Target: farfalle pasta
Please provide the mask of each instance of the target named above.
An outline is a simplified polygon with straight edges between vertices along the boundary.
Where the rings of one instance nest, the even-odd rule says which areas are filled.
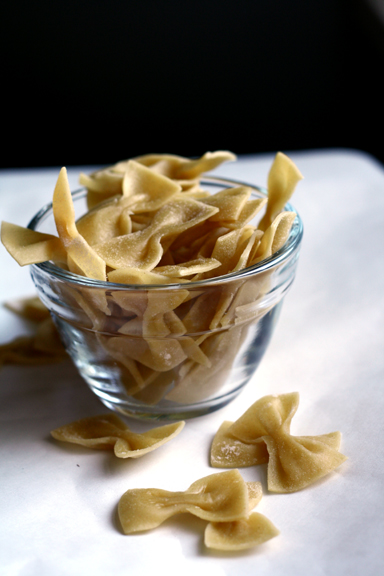
[[[224,422],[216,434],[211,447],[211,466],[223,468],[235,468],[256,465],[268,462],[268,490],[275,492],[293,492],[304,488],[326,475],[342,464],[347,458],[339,452],[341,437],[340,431],[317,436],[294,436],[290,434],[290,425],[299,403],[299,393],[290,393],[277,396],[265,396],[256,402],[235,422]]]
[[[115,455],[119,458],[138,458],[158,448],[169,441],[181,432],[185,424],[183,421],[155,428],[143,433],[134,433],[129,428],[116,414],[107,414],[93,417],[84,418],[51,431],[52,437],[60,441],[77,444],[88,448],[102,450],[113,450]]]
[[[302,176],[291,160],[281,152],[277,154],[269,174],[269,197],[254,198],[252,187],[243,185],[230,186],[212,194],[204,188],[201,178],[203,173],[236,158],[231,152],[216,151],[193,160],[172,155],[151,154],[124,161],[89,175],[80,175],[80,181],[87,189],[88,212],[76,220],[65,167],[61,170],[53,193],[53,214],[58,236],[3,223],[1,232],[3,244],[20,265],[40,263],[48,259],[64,270],[102,284],[95,286],[73,281],[55,285],[55,305],[60,301],[69,303],[60,312],[57,324],[67,321],[81,333],[80,340],[89,351],[91,364],[116,371],[121,390],[135,400],[150,406],[160,402],[188,404],[201,402],[213,396],[227,382],[239,350],[252,333],[256,338],[258,324],[275,308],[285,289],[275,290],[272,296],[265,297],[271,289],[271,275],[269,271],[210,286],[206,284],[209,280],[224,279],[259,263],[278,252],[289,237],[296,213],[282,210]],[[71,356],[76,358],[77,350],[72,338],[67,337],[66,346]],[[200,290],[198,282],[205,282]]]
[[[187,512],[209,522],[205,530],[205,543],[207,547],[223,550],[238,550],[252,547],[268,540],[279,533],[272,523],[263,515],[250,512],[262,498],[261,484],[257,482],[245,482],[237,469],[208,476],[196,481],[184,492],[172,492],[160,489],[130,489],[121,498],[118,505],[118,514],[124,533],[129,534],[154,529],[176,514]]]
[[[48,310],[41,302],[38,297],[34,296],[11,301],[5,303],[5,307],[23,318],[33,324],[33,334],[26,335],[17,337],[8,343],[0,345],[0,366],[8,364],[35,365],[54,363],[62,361],[65,357],[66,353]]]

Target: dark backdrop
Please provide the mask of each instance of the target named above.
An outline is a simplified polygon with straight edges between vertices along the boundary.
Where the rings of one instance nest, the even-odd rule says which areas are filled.
[[[1,8],[3,144],[1,167],[18,167],[107,163],[148,152],[168,152],[193,156],[215,149],[229,149],[237,153],[246,153],[326,147],[351,147],[367,151],[384,161],[381,131],[382,93],[379,89],[384,57],[359,8],[362,1],[330,0],[163,0],[119,1],[66,0],[26,2],[22,0]]]

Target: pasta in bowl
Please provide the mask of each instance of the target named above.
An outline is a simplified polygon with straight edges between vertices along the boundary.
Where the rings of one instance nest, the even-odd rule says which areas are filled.
[[[107,407],[121,413],[143,418],[179,419],[197,416],[219,408],[234,398],[252,377],[269,343],[285,295],[294,280],[303,230],[300,216],[287,202],[301,176],[291,161],[282,154],[276,157],[269,176],[269,192],[255,186],[220,178],[200,178],[201,166],[207,167],[207,154],[199,161],[184,162],[177,157],[148,156],[128,161],[81,179],[86,188],[70,193],[64,168],[60,173],[52,203],[41,210],[30,223],[27,233],[42,234],[31,239],[28,254],[9,239],[15,231],[4,226],[3,242],[20,264],[32,264],[31,273],[40,298],[50,311],[65,347],[86,382]],[[51,234],[56,228],[59,238]],[[80,217],[75,220],[75,208]]]

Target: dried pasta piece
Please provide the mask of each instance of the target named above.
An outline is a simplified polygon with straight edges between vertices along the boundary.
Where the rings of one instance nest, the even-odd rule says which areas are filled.
[[[13,364],[36,365],[59,362],[63,360],[66,355],[64,347],[62,344],[55,326],[48,311],[37,297],[32,297],[9,302],[4,305],[13,312],[18,314],[27,320],[31,320],[35,323],[34,334],[26,336],[21,336],[16,338],[11,341],[0,346],[0,366],[6,364]]]
[[[160,274],[168,276],[172,278],[178,278],[192,275],[212,270],[220,266],[220,262],[214,258],[205,258],[201,257],[196,259],[190,260],[178,265],[159,266],[154,269],[154,272]]]
[[[248,549],[263,543],[279,534],[275,526],[264,515],[257,513],[248,514],[257,504],[262,496],[261,484],[257,482],[245,482],[237,470],[211,475],[195,482],[184,492],[172,492],[160,489],[136,489],[128,490],[121,498],[118,505],[118,513],[123,530],[126,535],[153,529],[160,525],[169,518],[179,513],[187,512],[209,521],[206,527],[204,537],[205,545],[211,549],[233,551]]]
[[[184,180],[189,180],[197,178],[205,172],[212,170],[224,162],[236,160],[236,156],[232,153],[227,151],[217,151],[213,152],[208,152],[198,159],[194,160],[174,155],[154,154],[150,154],[134,158],[137,162],[150,167],[157,172],[173,179]]]
[[[53,356],[62,357],[66,354],[65,349],[61,341],[55,325],[51,317],[49,316],[38,324],[35,336],[34,337],[34,348],[38,351]]]
[[[175,290],[171,292],[148,292],[146,309],[142,313],[142,318],[138,324],[136,318],[127,322],[117,331],[125,336],[140,334],[145,338],[139,341],[137,339],[123,338],[118,339],[110,338],[107,344],[109,351],[115,350],[121,360],[123,355],[140,362],[147,367],[161,372],[171,370],[188,358],[194,359],[198,363],[210,367],[210,361],[192,338],[182,337],[186,331],[184,325],[173,311],[190,295],[187,290]]]
[[[269,302],[260,302],[263,298],[264,294],[270,289],[270,276],[267,272],[255,277],[250,277],[239,286],[236,292],[232,294],[231,302],[226,311],[219,317],[215,320],[220,326],[224,327],[236,324],[252,321],[259,319],[267,313],[273,305]]]
[[[262,236],[262,232],[258,230],[255,230],[246,243],[241,252],[238,256],[238,260],[236,266],[230,272],[234,272],[242,270],[246,267],[250,257],[251,252],[260,244]]]
[[[164,315],[168,312],[175,310],[184,302],[189,295],[188,291],[184,289],[178,289],[180,290],[167,291],[149,292],[147,299],[147,306],[143,316],[143,335],[148,338],[166,336],[171,332],[168,326],[164,321]]]
[[[161,373],[153,371],[153,378],[147,380],[139,391],[132,393],[132,395],[135,399],[148,405],[156,405],[165,395],[167,390],[172,384],[176,376],[174,371],[172,370]]]
[[[180,433],[184,426],[185,422],[183,421],[159,427],[140,434],[132,432],[129,428],[119,417],[114,414],[109,414],[93,417],[85,418],[51,431],[51,435],[57,440],[81,445],[92,449],[113,450],[115,455],[120,458],[138,458],[158,448],[173,438]]]
[[[148,301],[148,296],[147,292],[138,290],[136,291],[130,291],[128,292],[124,290],[120,291],[117,290],[110,293],[113,300],[122,310],[124,316],[137,316],[141,319],[147,307]]]
[[[167,177],[155,172],[134,160],[128,161],[122,185],[122,189],[123,197],[127,198],[136,196],[141,196],[140,201],[134,204],[134,213],[155,211],[171,200],[174,195],[181,191],[181,186],[176,182]]]
[[[234,359],[242,342],[242,327],[235,327],[220,333],[215,333],[206,338],[200,346],[201,350],[210,361],[210,365],[199,364],[195,363],[190,369],[187,374],[182,374],[179,381],[171,391],[167,394],[166,398],[181,404],[199,402],[209,397],[219,390],[227,379],[231,371]]]
[[[178,339],[174,338],[165,338],[161,339],[151,338],[141,338],[125,336],[109,337],[105,345],[108,351],[112,356],[116,353],[122,358],[133,360],[142,364],[147,367],[160,372],[164,372],[172,369],[184,361],[187,357]]]
[[[79,288],[75,289],[68,285],[63,286],[63,291],[66,299],[72,299],[74,304],[82,310],[90,321],[93,329],[97,330],[103,330],[106,318],[105,311],[107,310],[102,310],[102,301],[105,305],[105,293],[96,291],[92,293],[92,289],[87,289],[83,291]]]
[[[211,321],[215,314],[218,303],[218,299],[219,291],[212,290],[204,292],[196,298],[190,302],[190,307],[182,320],[188,334],[194,334],[198,335],[202,333],[206,333],[209,329]]]
[[[243,227],[253,219],[259,211],[263,208],[267,201],[264,197],[261,199],[254,199],[247,202],[244,207],[236,221],[222,221],[221,223],[231,229],[239,228]]]
[[[237,186],[239,187],[228,188],[220,191],[203,200],[206,203],[219,208],[219,212],[210,218],[210,222],[219,221],[230,221],[228,222],[236,221],[239,217],[252,192],[252,188],[245,186]]]
[[[62,167],[55,188],[53,196],[53,213],[58,233],[68,255],[76,267],[75,273],[81,272],[85,277],[101,280],[106,280],[106,268],[105,263],[78,232],[75,221],[75,213],[68,180],[66,169]]]
[[[122,185],[126,164],[125,162],[121,163],[118,163],[110,167],[96,171],[89,175],[80,172],[79,183],[98,196],[101,197],[105,195],[112,195],[121,194],[122,189]]]
[[[283,212],[278,215],[267,229],[261,238],[254,255],[249,257],[252,265],[257,263],[271,256],[283,246],[287,239],[296,216],[295,212]]]
[[[208,524],[205,530],[204,541],[205,545],[209,548],[226,551],[238,551],[248,549],[260,545],[274,537],[279,535],[279,531],[270,520],[260,513],[254,512],[248,518],[238,520],[231,522],[212,522]]]
[[[225,275],[230,272],[235,268],[248,241],[254,231],[253,227],[248,226],[243,228],[234,230],[218,237],[214,246],[211,257],[220,262],[220,266],[214,270],[207,272],[203,272],[196,277],[196,280],[206,279],[215,276]]]
[[[268,176],[268,201],[265,215],[260,222],[258,226],[260,230],[264,231],[270,226],[274,219],[282,210],[291,197],[297,184],[303,177],[298,169],[291,159],[279,151],[276,155]]]
[[[45,305],[43,304],[38,296],[33,296],[10,301],[4,303],[4,306],[11,311],[19,315],[24,318],[35,322],[39,322],[46,319],[51,315]]]
[[[144,270],[133,267],[127,267],[123,268],[119,268],[108,273],[108,280],[114,283],[131,284],[150,285],[180,283],[180,278],[165,275],[161,273],[157,273],[155,268],[153,271]]]
[[[98,336],[98,340],[109,356],[116,361],[121,364],[124,369],[121,375],[123,385],[129,395],[133,395],[137,393],[147,386],[147,383],[140,370],[138,364],[127,352],[127,347],[129,350],[129,341],[128,344],[124,338],[124,340],[115,338],[115,339],[106,337]]]
[[[77,230],[91,246],[104,242],[122,233],[121,226],[121,220],[122,212],[126,209],[126,205],[118,200],[122,197],[114,196],[113,198],[99,206],[95,209],[88,212],[76,222]]]
[[[211,222],[209,217],[209,219],[202,222],[188,229],[180,234],[173,242],[170,248],[174,254],[180,253],[182,256],[182,261],[191,260],[191,254],[195,254],[206,240],[212,234],[216,237],[218,228],[224,233],[228,232],[228,230],[219,226],[217,222]],[[205,253],[200,255],[204,257]]]
[[[61,362],[65,357],[65,353],[64,348],[57,353],[53,352],[53,353],[37,349],[36,344],[35,336],[20,336],[8,343],[0,345],[0,366],[8,364],[37,365],[47,364]]]
[[[60,239],[52,235],[39,232],[3,221],[1,227],[1,241],[9,253],[17,262],[21,266],[40,263],[49,260],[53,260],[61,263],[66,262],[66,252]]]
[[[143,230],[130,234],[114,238],[104,243],[95,246],[95,250],[104,261],[112,268],[136,267],[142,269],[151,271],[160,262],[164,249],[162,242],[168,238],[172,239],[185,230],[205,220],[219,210],[194,200],[178,198],[159,209],[156,213],[150,225]]]
[[[215,467],[235,467],[262,463],[266,461],[266,455],[260,444],[264,443],[268,453],[268,490],[275,492],[293,492],[304,488],[329,473],[345,461],[346,457],[339,452],[341,434],[337,432],[318,436],[291,436],[290,431],[290,424],[299,402],[298,392],[276,396],[266,396],[255,402],[234,424],[226,423],[219,430],[213,442],[211,452],[211,464]]]
[[[172,492],[160,489],[132,489],[124,493],[118,504],[118,513],[124,533],[129,534],[155,528],[174,515],[179,513],[188,512],[205,520],[227,522],[243,518],[247,518],[249,509],[248,492],[247,485],[237,469],[225,472],[211,475],[196,481],[184,492]]]

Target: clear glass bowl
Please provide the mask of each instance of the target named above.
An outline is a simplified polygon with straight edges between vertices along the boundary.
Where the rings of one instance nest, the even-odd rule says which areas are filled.
[[[254,266],[221,277],[185,284],[159,285],[127,285],[98,281],[75,275],[48,262],[31,265],[31,275],[42,301],[49,309],[67,351],[87,384],[108,408],[129,416],[151,419],[184,419],[208,413],[225,405],[236,396],[252,377],[269,343],[278,318],[284,296],[294,280],[303,231],[301,218],[290,204],[284,209],[296,212],[296,217],[289,238],[283,247],[271,257]],[[56,234],[51,203],[40,210],[30,223],[28,228]],[[218,178],[205,178],[201,185],[212,192],[242,184],[236,181]],[[78,217],[86,212],[86,192],[84,188],[72,193]],[[264,197],[267,191],[252,185],[254,197]]]

